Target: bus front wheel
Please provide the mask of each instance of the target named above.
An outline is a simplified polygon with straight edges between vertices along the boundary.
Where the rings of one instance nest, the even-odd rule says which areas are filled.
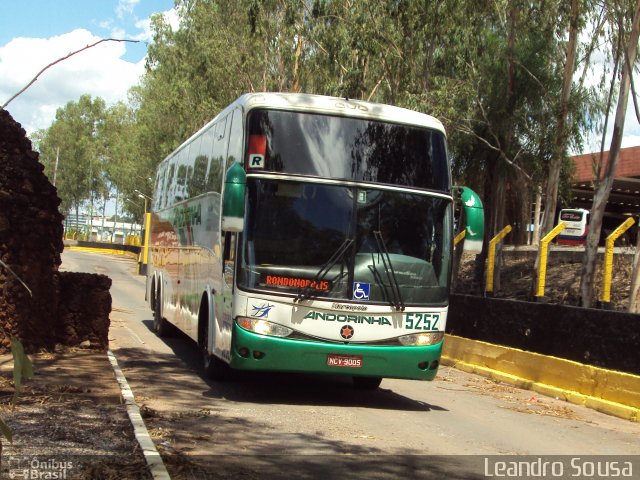
[[[233,371],[229,365],[214,355],[212,355],[205,351],[203,351],[203,367],[206,378],[217,381],[228,381],[233,379]]]
[[[368,377],[354,376],[352,378],[354,387],[357,389],[366,390],[375,390],[380,386],[382,379],[381,377]]]
[[[208,322],[206,317],[200,316],[201,326],[201,332],[199,345],[202,357],[204,374],[206,378],[217,381],[228,381],[233,379],[234,372],[229,365],[215,355],[210,354],[207,347],[208,337]]]
[[[169,335],[170,331],[170,326],[166,319],[162,316],[161,307],[161,298],[159,292],[157,292],[154,297],[154,306],[153,310],[154,322],[154,330],[157,336],[161,337],[165,337]]]

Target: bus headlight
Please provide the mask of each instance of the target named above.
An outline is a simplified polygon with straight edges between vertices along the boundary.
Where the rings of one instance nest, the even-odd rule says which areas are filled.
[[[246,330],[263,335],[281,337],[287,337],[294,331],[287,327],[264,320],[254,318],[238,317],[237,322],[240,327]]]
[[[444,337],[444,332],[428,332],[405,335],[398,337],[398,341],[403,345],[408,346],[424,346],[433,345],[439,343]]]

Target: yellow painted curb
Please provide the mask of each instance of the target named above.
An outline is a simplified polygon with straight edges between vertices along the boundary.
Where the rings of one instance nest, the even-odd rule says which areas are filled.
[[[559,398],[619,417],[634,421],[640,422],[640,376],[608,370],[558,358],[450,335],[446,335],[443,349],[442,362],[468,372],[475,373],[522,388],[533,390],[542,394]]]
[[[121,250],[106,248],[88,247],[74,246],[65,246],[64,248],[67,250],[82,251],[94,253],[99,253],[129,256],[133,258],[138,258],[138,254],[129,251]]]

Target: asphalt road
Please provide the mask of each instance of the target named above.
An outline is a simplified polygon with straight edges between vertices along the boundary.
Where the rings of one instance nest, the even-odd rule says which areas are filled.
[[[385,379],[377,392],[354,391],[349,378],[283,374],[245,374],[229,384],[203,379],[195,343],[180,334],[162,340],[152,333],[152,314],[144,299],[144,277],[135,274],[136,262],[126,257],[66,250],[63,255],[63,269],[109,275],[113,281],[110,344],[145,415],[145,421],[173,478],[222,478],[466,478],[483,478],[521,472],[517,468],[547,469],[547,478],[585,478],[603,478],[625,472],[640,478],[640,424],[612,417],[595,411],[445,367],[441,368],[435,381],[425,382]]]

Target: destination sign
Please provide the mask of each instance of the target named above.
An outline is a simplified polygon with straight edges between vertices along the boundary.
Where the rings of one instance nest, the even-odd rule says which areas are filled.
[[[329,281],[315,281],[308,279],[294,277],[270,275],[265,275],[263,278],[263,283],[269,286],[275,286],[295,288],[308,288],[319,291],[329,291],[331,286]]]

